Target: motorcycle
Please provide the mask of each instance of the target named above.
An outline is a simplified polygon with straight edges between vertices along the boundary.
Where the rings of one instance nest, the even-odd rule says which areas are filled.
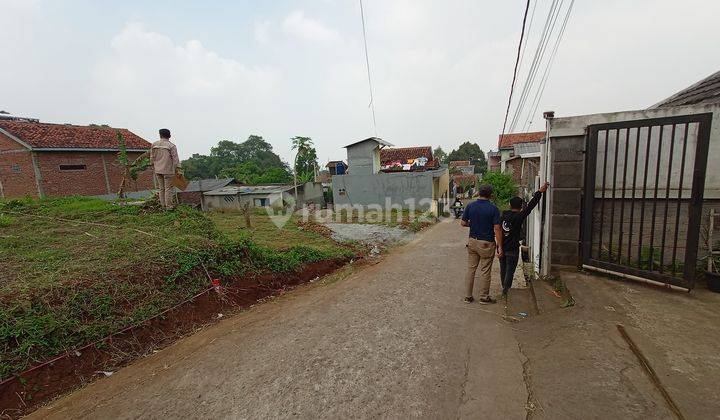
[[[460,218],[462,216],[464,208],[462,203],[460,202],[455,202],[452,208],[456,219]]]

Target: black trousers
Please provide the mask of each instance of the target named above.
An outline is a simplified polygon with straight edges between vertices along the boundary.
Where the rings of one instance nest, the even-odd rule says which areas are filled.
[[[507,254],[499,258],[500,268],[501,282],[503,289],[503,293],[507,293],[510,288],[511,288],[515,271],[518,263],[519,256],[516,254]]]

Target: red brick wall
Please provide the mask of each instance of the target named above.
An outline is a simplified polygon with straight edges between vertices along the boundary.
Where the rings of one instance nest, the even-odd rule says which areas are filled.
[[[111,152],[39,152],[36,157],[41,171],[43,189],[46,196],[89,195],[99,195],[117,193],[122,177],[122,168],[117,159],[117,153]],[[131,181],[126,187],[126,192],[153,189],[152,172],[149,168],[140,174],[137,181]],[[85,165],[87,169],[68,171],[59,169],[61,164]],[[105,160],[109,184],[109,189],[106,181],[103,163],[103,156]],[[128,153],[128,157],[132,162],[140,153]]]
[[[190,192],[186,192],[180,191],[177,196],[180,203],[189,205],[200,206],[202,201],[202,197],[203,193],[198,191]]]
[[[41,175],[43,192],[47,196],[87,195],[102,195],[117,192],[123,173],[115,152],[91,152],[36,152],[36,159]],[[7,197],[38,196],[36,181],[31,152],[21,145],[0,133],[0,183],[2,187],[2,196]],[[140,173],[137,181],[130,181],[125,191],[140,191],[154,188],[152,168]],[[86,165],[86,169],[73,171],[60,170],[60,164]],[[131,161],[138,157],[141,153],[128,153],[128,157]],[[106,180],[103,164],[103,156],[107,170],[109,189]]]
[[[119,188],[123,173],[123,170],[117,159],[117,153],[113,152],[104,153],[104,154],[107,165],[108,175],[110,182],[111,193],[116,193]],[[154,189],[153,176],[153,171],[151,166],[148,169],[140,173],[137,181],[130,181],[126,188],[126,191],[140,191]],[[131,162],[137,158],[141,153],[128,153],[128,158]]]
[[[35,176],[30,152],[23,146],[0,133],[0,184],[1,186],[0,195],[7,197],[37,196],[37,189],[35,181]]]

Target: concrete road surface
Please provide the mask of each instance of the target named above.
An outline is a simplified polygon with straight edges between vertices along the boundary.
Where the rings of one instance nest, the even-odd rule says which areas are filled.
[[[465,230],[453,219],[432,227],[412,243],[395,250],[379,264],[354,271],[347,279],[324,286],[303,288],[284,297],[260,305],[203,330],[155,354],[35,412],[32,417],[73,418],[449,418],[525,419],[528,396],[523,374],[523,357],[510,325],[501,319],[502,305],[463,304],[463,275],[466,267]]]

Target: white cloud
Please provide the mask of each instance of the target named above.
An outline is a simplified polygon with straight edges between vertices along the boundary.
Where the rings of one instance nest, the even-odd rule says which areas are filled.
[[[254,21],[254,36],[256,41],[261,44],[266,44],[270,42],[270,31],[272,23],[266,19],[262,21]]]
[[[82,7],[51,7],[54,3],[0,0],[0,39],[8,40],[0,57],[0,109],[53,122],[100,123],[126,127],[151,140],[162,125],[172,129],[184,157],[195,152],[206,153],[220,139],[242,140],[250,134],[262,134],[285,160],[292,160],[289,138],[299,134],[313,137],[321,160],[344,158],[343,144],[374,134],[368,103],[369,99],[358,2],[345,0],[326,3],[297,0],[289,11],[270,2],[258,2],[257,8],[238,3],[216,16],[223,19],[231,8],[240,19],[232,29],[178,10],[175,23],[156,31],[127,21],[154,22],[153,14],[143,7],[116,7],[117,13],[105,18],[106,9],[92,2]],[[523,2],[496,2],[492,8],[475,0],[417,0],[367,1],[364,5],[379,135],[399,146],[432,144],[449,150],[466,140],[477,141],[484,149],[495,147],[502,124],[524,8]],[[675,0],[639,1],[610,0],[606,2],[577,2],[531,129],[542,126],[541,111],[551,109],[561,116],[645,107],[718,70],[720,28],[713,20],[720,12],[720,1],[687,0],[680,15]],[[522,86],[550,4],[539,1],[525,61],[517,83]],[[68,25],[75,19],[90,22],[87,26]]]
[[[341,38],[338,32],[325,26],[320,22],[311,18],[305,17],[304,12],[298,9],[287,16],[283,23],[284,30],[290,35],[304,40],[330,44],[339,42]]]
[[[236,60],[224,57],[206,48],[199,40],[191,40],[179,45],[166,35],[149,31],[137,23],[129,23],[113,38],[110,49],[100,60],[93,72],[93,90],[96,94],[93,100],[96,105],[96,112],[104,112],[107,116],[128,126],[139,128],[146,137],[154,138],[157,127],[167,126],[182,134],[177,136],[183,156],[193,152],[204,152],[220,138],[232,136],[236,141],[249,134],[240,128],[250,127],[253,120],[263,117],[263,112],[271,108],[276,97],[279,74],[273,70],[247,66]]]

